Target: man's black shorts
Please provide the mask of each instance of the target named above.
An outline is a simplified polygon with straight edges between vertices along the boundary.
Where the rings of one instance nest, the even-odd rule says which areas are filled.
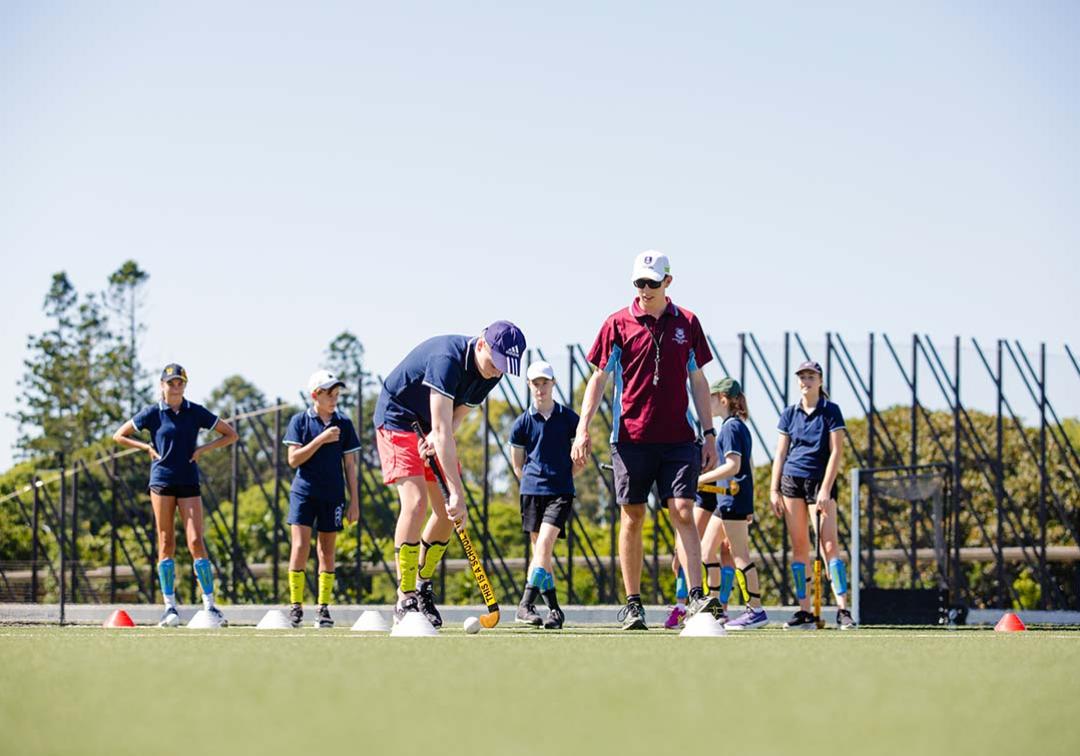
[[[149,492],[161,496],[166,496],[180,498],[195,498],[201,496],[200,485],[168,485],[160,486],[156,485],[149,488]]]
[[[568,494],[562,495],[536,495],[522,494],[520,498],[523,531],[527,533],[539,533],[541,524],[545,523],[559,527],[559,538],[566,538],[566,525],[572,512],[573,496]]]
[[[612,460],[615,473],[617,501],[620,505],[645,503],[652,488],[655,484],[662,502],[672,498],[695,500],[701,461],[701,446],[695,442],[675,443],[640,443],[618,442],[612,445]]]
[[[787,498],[802,498],[809,504],[816,504],[822,480],[820,479],[782,475],[781,480],[781,494]],[[834,482],[831,493],[831,498],[835,500],[838,493],[838,484]]]

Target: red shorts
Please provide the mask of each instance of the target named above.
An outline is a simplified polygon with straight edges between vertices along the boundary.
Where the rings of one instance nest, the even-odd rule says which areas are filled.
[[[424,463],[417,449],[418,437],[412,432],[388,429],[380,427],[376,429],[376,439],[384,483],[389,485],[398,482],[401,478],[423,476],[426,481],[435,482],[435,477],[430,467]]]

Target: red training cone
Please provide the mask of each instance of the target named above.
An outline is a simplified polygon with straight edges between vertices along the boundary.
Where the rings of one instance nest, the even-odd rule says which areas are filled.
[[[104,623],[102,627],[109,628],[114,628],[135,627],[135,624],[127,613],[123,609],[114,611]]]
[[[1026,630],[1026,626],[1016,613],[1010,612],[1006,612],[995,626],[994,630],[998,632],[1018,632]]]

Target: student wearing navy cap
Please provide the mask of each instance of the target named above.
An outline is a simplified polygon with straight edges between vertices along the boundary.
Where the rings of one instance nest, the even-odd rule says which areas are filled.
[[[854,624],[846,603],[847,583],[845,564],[839,557],[836,496],[843,446],[844,419],[840,407],[830,400],[823,386],[823,373],[819,363],[807,360],[796,369],[802,396],[800,402],[785,409],[778,423],[779,438],[772,468],[770,499],[775,514],[785,517],[792,542],[793,561],[791,567],[795,591],[800,607],[784,629],[816,629],[816,618],[811,611],[806,576],[810,546],[808,534],[812,515],[821,514],[819,538],[824,549],[838,606],[836,621],[840,629],[853,628]]]
[[[753,519],[754,490],[751,433],[745,422],[749,416],[747,402],[740,383],[733,378],[725,377],[710,386],[713,415],[722,419],[716,444],[721,462],[718,467],[699,476],[699,484],[711,484],[723,490],[715,494],[716,505],[702,541],[703,554],[715,554],[722,542],[728,544],[733,564],[724,564],[719,575],[719,600],[723,606],[723,620],[729,630],[754,629],[768,625],[768,618],[761,604],[759,581],[754,563],[750,560],[749,541],[749,526]],[[741,576],[740,584],[747,597],[747,610],[741,615],[727,623],[726,609],[736,576]]]
[[[312,530],[317,531],[318,579],[318,607],[314,625],[318,628],[332,628],[334,624],[327,607],[332,602],[335,574],[335,551],[337,534],[344,528],[343,519],[353,524],[360,516],[355,459],[350,455],[361,447],[352,421],[337,410],[340,391],[346,384],[329,371],[319,370],[310,376],[306,387],[313,406],[291,417],[283,442],[288,448],[288,464],[297,470],[290,492],[288,522],[291,530],[291,549],[288,579],[291,605],[290,620],[293,627],[300,627],[303,617],[304,571],[309,555]],[[348,491],[348,506],[346,510],[346,482]]]
[[[715,466],[716,450],[709,437],[716,437],[709,409],[709,387],[701,368],[713,359],[700,322],[692,312],[674,304],[666,295],[672,280],[667,256],[648,250],[635,258],[631,280],[638,294],[630,304],[607,318],[587,357],[596,370],[587,383],[573,451],[574,461],[583,465],[592,451],[588,425],[596,412],[609,376],[615,377],[615,395],[611,450],[622,525],[619,546],[627,604],[622,614],[624,630],[647,630],[640,594],[640,582],[643,559],[642,534],[649,492],[655,485],[668,508],[679,539],[679,561],[686,566],[701,564],[700,539],[694,524],[693,511],[698,474]],[[704,597],[699,569],[689,569],[689,615],[718,606],[717,600]],[[687,380],[707,443],[700,445],[688,408]]]
[[[433,337],[416,346],[386,378],[375,408],[373,420],[384,483],[396,486],[401,506],[395,532],[395,547],[399,581],[395,623],[411,611],[422,611],[435,628],[443,624],[435,603],[432,581],[437,566],[448,546],[454,523],[466,521],[465,492],[461,478],[454,433],[470,410],[480,404],[506,373],[517,376],[526,346],[525,336],[512,322],[496,320],[478,336],[450,335]],[[445,475],[451,497],[445,502],[425,458],[435,453]],[[412,429],[414,421],[427,433],[420,439]],[[425,524],[428,499],[432,502],[432,514]]]
[[[184,522],[188,547],[194,562],[194,570],[202,591],[205,610],[222,626],[228,625],[214,601],[213,572],[204,541],[203,513],[197,461],[205,452],[233,444],[238,437],[234,429],[205,408],[184,398],[187,381],[186,371],[179,364],[171,363],[164,368],[160,378],[161,401],[143,409],[119,428],[112,438],[120,445],[147,452],[152,460],[149,489],[158,537],[158,572],[166,609],[158,626],[173,627],[180,623],[175,600],[175,516],[178,509]],[[198,444],[199,431],[213,428],[220,436],[203,446]],[[150,443],[131,437],[134,432],[150,432]]]
[[[553,551],[556,538],[565,537],[576,491],[573,478],[585,465],[573,463],[570,453],[579,418],[577,413],[553,400],[555,378],[552,366],[543,360],[529,365],[527,376],[533,401],[530,407],[515,420],[510,436],[512,466],[520,484],[520,497],[523,531],[528,533],[533,547],[533,555],[527,573],[527,581],[515,618],[516,622],[553,629],[562,629],[565,617],[558,603],[554,580]],[[545,622],[536,611],[535,600],[541,594],[550,611]]]

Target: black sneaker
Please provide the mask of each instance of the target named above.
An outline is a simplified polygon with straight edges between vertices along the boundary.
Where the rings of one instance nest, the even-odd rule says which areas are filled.
[[[702,611],[708,612],[717,618],[724,613],[722,605],[717,597],[709,596],[701,596],[690,599],[687,605],[687,620]]]
[[[328,629],[334,627],[334,622],[330,615],[327,605],[323,604],[318,607],[316,614],[316,618],[313,626],[320,629]]]
[[[519,604],[516,612],[515,621],[517,623],[524,624],[536,627],[540,627],[543,623],[543,619],[537,612],[534,604]]]
[[[301,603],[295,603],[291,605],[289,612],[289,619],[290,623],[293,628],[301,628],[303,617],[303,611]]]
[[[418,603],[420,611],[424,614],[433,627],[437,629],[441,628],[443,621],[440,614],[437,609],[432,581],[426,581],[420,584],[418,594]]]
[[[838,609],[836,617],[836,624],[840,630],[846,630],[855,629],[856,626],[849,610],[845,609]]]
[[[622,630],[648,630],[645,620],[645,611],[642,605],[636,601],[629,603],[619,611],[617,618],[622,624]]]
[[[418,601],[416,595],[407,595],[396,603],[394,609],[394,625],[403,620],[406,614],[410,612],[420,612]]]
[[[550,630],[558,630],[563,628],[565,616],[561,608],[557,607],[550,609],[547,620],[544,623],[544,628]]]
[[[812,630],[816,629],[817,625],[816,617],[810,612],[800,610],[795,613],[791,619],[783,625],[785,630]]]

